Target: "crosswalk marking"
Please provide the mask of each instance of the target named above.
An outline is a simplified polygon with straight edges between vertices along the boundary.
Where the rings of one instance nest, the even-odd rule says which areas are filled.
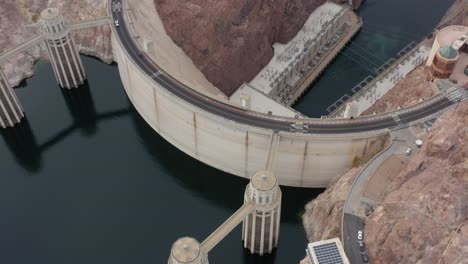
[[[403,123],[398,125],[394,127],[393,127],[389,130],[394,131],[395,131],[410,127],[410,124],[406,123]]]
[[[451,101],[454,102],[461,100],[462,101],[468,97],[468,92],[465,92],[463,88],[462,89],[458,88],[452,89],[452,88],[446,91],[446,98]]]

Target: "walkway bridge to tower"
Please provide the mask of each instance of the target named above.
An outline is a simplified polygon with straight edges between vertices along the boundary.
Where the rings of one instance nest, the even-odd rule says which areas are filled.
[[[276,162],[275,153],[279,137],[276,132],[271,135],[271,140],[270,149],[266,159],[265,170],[260,170],[253,175],[246,189],[244,196],[244,204],[200,244],[195,238],[185,237],[181,238],[173,244],[168,264],[177,264],[181,263],[190,264],[208,264],[208,253],[225,237],[238,225],[243,221],[242,236],[243,244],[245,248],[249,249],[252,254],[257,254],[261,255],[271,253],[278,244],[281,208],[281,193],[276,176],[268,168],[273,168],[272,163]]]
[[[24,52],[37,45],[45,43],[52,66],[54,74],[60,86],[68,89],[77,88],[84,84],[86,77],[85,71],[75,44],[71,34],[71,31],[89,28],[109,24],[111,20],[110,16],[68,24],[64,21],[59,9],[55,8],[48,8],[41,12],[40,19],[35,25],[41,26],[41,33],[31,38],[12,49],[6,51],[0,54],[0,128],[12,127],[21,122],[24,116],[24,111],[21,104],[2,69],[1,64],[12,58],[19,53]]]

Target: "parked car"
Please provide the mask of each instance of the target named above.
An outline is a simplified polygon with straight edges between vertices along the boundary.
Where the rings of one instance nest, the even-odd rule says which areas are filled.
[[[408,147],[405,152],[405,155],[409,156],[411,154],[412,150],[412,149]]]
[[[364,263],[367,264],[369,260],[367,253],[363,252],[361,252],[361,255]]]
[[[308,131],[308,124],[304,124],[303,122],[299,122],[291,124],[292,131],[296,132],[300,132],[304,133]]]
[[[358,241],[359,245],[360,252],[365,252],[365,248],[364,243],[363,241]]]

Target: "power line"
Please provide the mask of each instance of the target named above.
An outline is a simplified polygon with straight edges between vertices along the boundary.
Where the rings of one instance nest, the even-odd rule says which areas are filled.
[[[386,31],[386,32],[399,35],[403,34],[409,36],[419,39],[422,38],[422,35],[417,33],[401,30],[395,31],[397,30],[388,30],[390,29],[386,26],[379,25],[372,22],[373,23],[369,23],[365,21],[364,22],[364,26],[378,29],[382,31]]]
[[[372,75],[376,74],[375,73],[375,71],[371,70],[366,66],[365,66],[358,61],[354,59],[354,58],[349,55],[348,55],[343,52],[340,53],[349,59],[356,63],[369,73]]]
[[[401,42],[401,43],[405,43],[407,44],[414,41],[413,39],[406,39],[389,35],[387,33],[379,31],[380,32],[373,32],[369,31],[366,29],[361,29],[361,32],[365,34],[371,35],[375,35],[376,33],[380,33],[385,37],[388,39],[390,39]]]
[[[378,68],[380,65],[377,64],[372,61],[365,56],[357,52],[350,47],[348,45],[347,49],[352,52],[356,54],[370,64],[375,67]]]
[[[370,26],[363,26],[363,29],[368,30],[376,31],[387,34],[387,35],[391,35],[398,38],[408,39],[414,41],[422,38],[422,36],[411,35],[406,35],[399,32],[384,30],[386,29],[377,28]]]
[[[363,28],[361,29],[368,32],[379,33],[380,33],[391,37],[397,39],[399,39],[407,41],[415,41],[415,39],[414,37],[410,37],[402,35],[399,35],[394,33],[390,33],[382,30],[370,28]]]
[[[379,62],[383,64],[386,63],[385,61],[368,50],[364,49],[364,48],[357,44],[352,41],[348,42],[352,45],[353,45],[361,50],[365,53],[373,57],[379,61]]]

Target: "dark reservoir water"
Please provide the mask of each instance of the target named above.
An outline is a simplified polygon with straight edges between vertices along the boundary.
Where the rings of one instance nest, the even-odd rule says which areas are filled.
[[[16,90],[28,116],[28,121],[12,130],[2,131],[0,141],[0,263],[24,264],[95,263],[166,263],[172,243],[179,237],[192,236],[202,241],[226,219],[241,206],[247,180],[218,171],[191,158],[168,143],[152,130],[130,105],[119,78],[116,65],[109,66],[91,58],[83,57],[89,81],[89,87],[69,93],[61,91],[55,81],[50,65],[46,61],[36,64],[36,75]],[[316,196],[321,190],[283,188],[283,211],[280,249],[264,263],[286,263],[299,260],[303,256],[306,242],[300,219],[305,203]],[[262,263],[253,259],[243,251],[239,227],[212,251],[210,257],[211,263]]]
[[[172,243],[179,237],[192,236],[201,241],[241,206],[246,180],[216,170],[192,159],[165,141],[147,125],[131,106],[125,94],[115,65],[106,65],[94,59],[83,57],[89,81],[88,87],[71,93],[64,92],[58,88],[49,64],[41,61],[35,67],[36,74],[16,90],[29,119],[17,128],[0,132],[0,263],[17,264],[39,264],[166,263]],[[297,263],[305,254],[306,240],[300,218],[305,204],[323,190],[283,188],[282,222],[279,249],[272,255],[264,258],[252,257],[242,249],[240,227],[236,229],[210,253],[210,262],[231,264],[246,263]],[[444,0],[376,0],[366,2],[360,12],[366,21],[378,21],[379,25],[410,32],[428,33],[452,2]],[[318,116],[328,104],[326,100],[334,101],[366,75],[355,65],[340,56],[298,105],[298,109],[312,116]],[[363,32],[356,39],[384,60],[405,45],[377,33],[367,34]]]

